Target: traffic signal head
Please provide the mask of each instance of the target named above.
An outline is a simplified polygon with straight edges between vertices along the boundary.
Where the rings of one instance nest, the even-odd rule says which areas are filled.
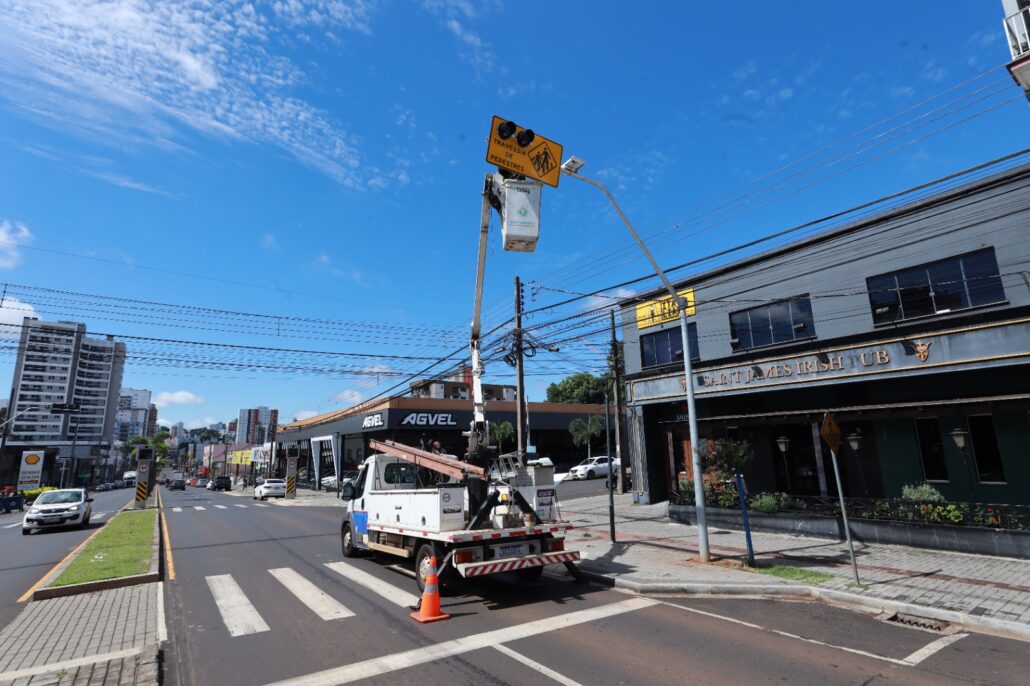
[[[515,134],[517,127],[515,123],[510,121],[504,121],[497,126],[497,136],[503,140],[508,139]]]
[[[535,138],[535,133],[529,129],[525,129],[518,133],[515,140],[520,147],[525,147],[532,143]]]

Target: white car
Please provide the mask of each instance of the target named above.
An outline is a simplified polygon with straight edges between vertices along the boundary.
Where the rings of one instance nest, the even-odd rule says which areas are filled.
[[[37,498],[24,516],[22,527],[22,535],[28,535],[35,529],[50,528],[62,526],[74,526],[85,527],[89,525],[92,508],[93,498],[88,495],[85,489],[63,489],[42,492]]]
[[[276,479],[267,479],[260,485],[255,488],[253,494],[253,498],[263,500],[269,497],[276,497],[285,498],[286,492],[286,483],[284,479]]]
[[[613,467],[613,458],[606,456],[597,456],[585,460],[569,470],[569,478],[574,480],[583,479],[592,479],[596,477],[604,477],[608,476]]]

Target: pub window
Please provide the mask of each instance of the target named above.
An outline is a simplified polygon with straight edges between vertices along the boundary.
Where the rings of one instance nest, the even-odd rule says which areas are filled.
[[[810,300],[807,294],[790,299],[737,312],[730,314],[731,346],[733,350],[744,350],[815,337],[815,331]]]
[[[640,336],[642,368],[658,366],[682,361],[682,337],[680,328],[678,327]],[[695,322],[688,322],[688,344],[690,348],[692,362],[700,359],[699,353],[697,327]]]
[[[868,278],[867,288],[874,321],[877,325],[1003,302],[1005,297],[993,248],[987,248],[975,252]]]
[[[921,418],[915,420],[921,461],[923,466],[925,480],[947,482],[949,478],[944,453],[939,422],[937,418]]]
[[[969,430],[974,462],[976,466],[979,483],[1005,483],[1005,477],[993,419],[991,415],[968,416]]]

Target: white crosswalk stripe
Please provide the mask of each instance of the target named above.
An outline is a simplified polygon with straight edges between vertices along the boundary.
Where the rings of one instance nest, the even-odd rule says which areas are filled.
[[[320,589],[291,568],[279,568],[267,570],[306,606],[322,619],[326,621],[354,616],[353,612]]]
[[[92,513],[91,516],[92,520],[96,521],[97,520],[103,519],[108,513],[104,512],[100,512],[98,513]]]
[[[255,507],[267,508],[271,506],[268,505],[259,503],[254,505],[256,506]]]
[[[417,596],[402,590],[388,582],[384,581],[345,562],[334,562],[325,564],[330,569],[351,581],[360,585],[376,593],[387,600],[403,607],[412,607],[420,600]]]
[[[172,511],[178,513],[183,511],[183,508],[181,507],[174,507]]]
[[[6,525],[2,528],[9,529],[22,525],[22,521],[20,521],[10,524]]]
[[[249,505],[241,504],[235,504],[234,503],[235,507],[242,508],[247,508],[248,506]]]
[[[205,507],[201,506],[197,505],[199,506],[194,506],[194,510],[202,511],[207,509]]]
[[[218,504],[214,505],[215,508],[224,510],[228,508],[227,507],[223,505],[219,505]]]
[[[205,577],[223,621],[231,636],[235,637],[268,631],[270,628],[247,598],[240,587],[230,574]]]

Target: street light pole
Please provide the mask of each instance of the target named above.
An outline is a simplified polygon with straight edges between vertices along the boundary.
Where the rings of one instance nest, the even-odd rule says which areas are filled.
[[[583,162],[573,158],[562,165],[561,172],[597,187],[604,193],[642,251],[678,308],[682,342],[685,386],[687,395],[688,419],[698,532],[699,555],[702,562],[708,562],[710,557],[704,493],[704,488],[699,449],[693,375],[688,332],[687,310],[688,304],[679,294],[669,280],[607,188],[602,183],[577,173]]]

